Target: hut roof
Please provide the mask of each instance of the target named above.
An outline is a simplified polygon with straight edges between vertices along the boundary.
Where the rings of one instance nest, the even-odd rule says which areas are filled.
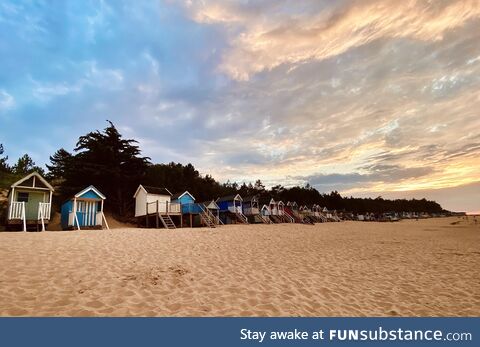
[[[261,205],[269,205],[273,203],[274,204],[276,203],[274,199],[272,198],[270,198],[266,197],[268,198],[263,198],[259,201]]]
[[[140,190],[144,190],[147,194],[160,195],[166,195],[171,197],[173,195],[172,194],[167,188],[163,188],[148,186],[139,185],[133,197],[135,198]]]
[[[234,194],[236,195],[230,195],[222,197],[217,199],[216,202],[229,201],[238,200],[243,201],[243,200],[239,194]]]
[[[256,195],[250,195],[252,196],[248,196],[242,199],[244,200],[242,201],[246,202],[257,201],[258,203],[258,196]]]
[[[95,193],[103,200],[107,199],[106,198],[99,190],[92,185],[90,185],[90,186],[86,188],[79,192],[80,193],[75,194],[75,198],[77,198],[81,196],[87,192],[89,191],[93,191]]]
[[[11,188],[20,187],[26,187],[36,189],[40,189],[54,191],[54,188],[37,172],[35,171],[21,179],[11,185]]]
[[[195,200],[195,199],[192,194],[187,191],[185,191],[183,192],[177,193],[172,196],[173,201],[174,200],[177,200],[181,198],[182,197],[187,194],[188,195],[194,200]]]
[[[203,202],[203,206],[204,205],[209,209],[217,209],[218,211],[219,207],[214,200],[210,200],[212,201]]]

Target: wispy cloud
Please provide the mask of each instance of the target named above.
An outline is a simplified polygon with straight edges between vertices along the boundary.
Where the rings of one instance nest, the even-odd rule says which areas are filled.
[[[463,25],[471,19],[478,19],[480,12],[480,4],[475,0],[451,1],[400,1],[396,0],[378,1],[341,1],[331,2],[314,0],[299,2],[289,0],[277,1],[266,1],[256,5],[238,1],[227,2],[216,0],[198,2],[187,2],[187,7],[191,12],[192,18],[202,23],[220,23],[238,27],[232,31],[232,49],[226,52],[221,68],[234,78],[245,80],[252,74],[286,63],[291,64],[300,63],[310,59],[322,60],[342,54],[352,48],[359,47],[382,38],[411,38],[424,41],[438,41],[443,39],[445,32]]]
[[[8,110],[13,108],[15,104],[15,100],[13,96],[4,90],[2,89],[0,89],[0,112],[4,112]]]

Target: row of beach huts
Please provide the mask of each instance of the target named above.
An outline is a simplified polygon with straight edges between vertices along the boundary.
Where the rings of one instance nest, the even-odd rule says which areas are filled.
[[[225,224],[276,223],[296,223],[313,224],[317,222],[340,221],[336,213],[318,205],[308,206],[300,206],[295,202],[276,201],[272,199],[264,200],[256,196],[242,197],[238,194],[218,198],[203,202],[197,202],[194,196],[187,191],[173,194],[166,188],[139,185],[133,197],[135,201],[135,216],[139,225],[147,227],[163,228],[192,227],[196,226],[215,227]],[[51,219],[52,200],[54,189],[38,172],[34,172],[11,185],[8,195],[8,207],[6,225],[8,230],[20,229],[25,231],[28,229],[45,230]],[[88,186],[64,202],[60,209],[62,230],[72,229],[109,228],[104,212],[104,205],[106,198],[95,186]]]
[[[173,194],[166,188],[139,185],[133,197],[135,201],[135,217],[140,226],[172,229],[180,227],[191,227],[200,226],[213,228],[225,224],[243,224],[262,223],[266,224],[283,223],[296,223],[311,224],[326,222],[338,222],[342,220],[373,220],[382,221],[382,218],[391,221],[399,220],[397,215],[384,215],[380,218],[371,214],[359,215],[330,211],[317,205],[310,206],[300,205],[293,201],[286,202],[260,198],[254,195],[242,197],[238,194],[222,197],[203,202],[197,202],[194,196],[187,191]],[[51,218],[52,197],[54,189],[37,171],[12,184],[8,193],[7,230],[45,230]],[[63,230],[76,229],[109,228],[104,212],[105,197],[95,186],[88,186],[61,204],[61,226]],[[412,218],[419,218],[413,214]]]

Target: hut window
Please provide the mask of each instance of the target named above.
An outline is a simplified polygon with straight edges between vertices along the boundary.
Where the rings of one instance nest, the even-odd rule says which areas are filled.
[[[96,211],[98,212],[102,211],[102,204],[100,200],[99,202],[98,200],[97,205]]]
[[[29,194],[30,193],[24,192],[18,192],[17,199],[18,202],[26,202],[26,203],[28,202]]]

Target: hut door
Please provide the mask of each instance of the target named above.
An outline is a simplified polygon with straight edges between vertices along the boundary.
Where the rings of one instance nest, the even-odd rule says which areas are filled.
[[[38,215],[39,203],[45,201],[43,200],[44,196],[43,193],[33,192],[29,192],[28,195],[28,200],[26,203],[26,219],[29,220],[36,220],[38,219]]]
[[[80,225],[80,227],[85,226],[93,226],[95,225],[96,217],[96,202],[94,201],[77,201],[77,214],[78,222]]]

